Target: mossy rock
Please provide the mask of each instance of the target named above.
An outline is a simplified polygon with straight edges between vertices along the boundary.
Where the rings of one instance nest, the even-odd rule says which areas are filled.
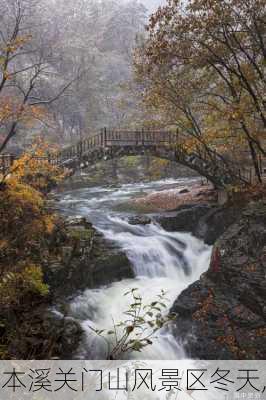
[[[79,241],[81,240],[83,241],[90,240],[94,237],[95,231],[93,228],[85,228],[82,226],[73,226],[75,227],[68,228],[67,232],[68,236],[71,240]]]

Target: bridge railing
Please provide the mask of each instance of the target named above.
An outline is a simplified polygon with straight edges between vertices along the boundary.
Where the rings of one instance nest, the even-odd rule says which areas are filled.
[[[57,163],[61,163],[67,160],[70,160],[78,157],[79,158],[83,154],[99,147],[103,146],[104,142],[103,141],[104,136],[102,132],[99,134],[97,134],[80,141],[76,144],[68,147],[60,151],[57,155]]]
[[[175,157],[189,167],[192,167],[200,173],[211,176],[228,176],[242,182],[251,183],[255,179],[253,168],[241,165],[237,162],[219,154],[214,150],[207,149],[203,146],[199,146],[193,151],[188,151],[178,138],[178,133],[164,130],[142,129],[137,130],[115,129],[110,129],[104,128],[97,134],[88,137],[71,146],[64,148],[59,152],[42,157],[40,159],[47,159],[51,164],[61,166],[69,167],[74,170],[76,165],[82,165],[84,155],[86,163],[88,158],[87,153],[94,153],[93,157],[97,158],[98,149],[106,149],[114,147],[124,147],[128,146],[137,147],[142,152],[142,147],[162,147],[168,150],[171,148],[175,150]],[[18,158],[11,154],[0,155],[0,173],[8,173],[13,163]],[[261,172],[264,172],[261,160],[260,165]],[[36,160],[39,158],[32,156]]]
[[[0,173],[12,172],[12,167],[15,161],[19,159],[19,155],[9,154],[3,154],[1,155],[0,156]],[[33,154],[29,159],[28,161],[31,160],[42,163],[43,161],[47,161],[51,164],[53,165],[57,165],[58,163],[56,157],[47,155],[48,156],[36,156]]]
[[[109,129],[104,131],[104,144],[106,147],[120,145],[118,146],[134,145],[132,146],[158,145],[162,144],[164,145],[174,143],[176,140],[176,134],[168,131],[143,130],[136,130],[132,131],[126,130]]]
[[[175,143],[177,139],[177,135],[173,132],[158,130],[128,130],[108,129],[104,128],[97,134],[80,141],[75,145],[67,147],[59,152],[56,157],[56,163],[59,164],[63,163],[68,160],[78,158],[87,153],[98,148],[105,148],[115,146],[133,146],[164,145]]]

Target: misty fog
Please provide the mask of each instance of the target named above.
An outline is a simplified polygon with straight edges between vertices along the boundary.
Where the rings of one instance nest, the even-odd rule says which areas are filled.
[[[148,20],[149,14],[165,1],[161,0],[146,0],[140,1],[132,0],[120,1],[113,0],[44,0],[40,2],[33,0],[0,0],[1,12],[1,24],[0,47],[5,49],[5,43],[10,42],[13,34],[17,32],[15,40],[18,44],[14,56],[9,62],[8,69],[12,72],[8,77],[8,85],[5,81],[3,94],[9,98],[14,109],[20,104],[33,105],[37,107],[45,105],[45,111],[39,109],[34,124],[26,124],[21,120],[16,122],[15,127],[10,119],[0,122],[0,139],[4,140],[7,131],[13,145],[20,146],[31,141],[35,135],[43,135],[50,141],[63,144],[72,143],[97,131],[104,126],[126,126],[131,127],[142,118],[142,110],[138,101],[138,89],[132,80],[132,57],[137,41],[142,40],[145,34],[144,27]],[[33,78],[33,85],[29,84]]]

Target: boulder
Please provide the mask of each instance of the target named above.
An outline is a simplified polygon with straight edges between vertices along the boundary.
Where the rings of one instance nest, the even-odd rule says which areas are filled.
[[[239,217],[241,210],[234,207],[220,207],[207,204],[201,204],[199,205],[188,205],[179,207],[176,211],[165,213],[156,218],[156,219],[162,227],[168,231],[190,232],[195,236],[205,241],[206,244],[213,245],[218,238],[226,231],[228,227],[234,223]]]
[[[84,333],[82,328],[79,322],[72,318],[66,317],[59,313],[51,311],[48,303],[43,302],[33,308],[24,307],[17,315],[13,315],[14,322],[11,317],[10,312],[6,315],[2,313],[1,316],[5,318],[5,328],[12,332],[12,339],[9,344],[8,349],[8,354],[15,359],[66,359],[70,359],[79,345]]]
[[[181,206],[176,210],[170,212],[166,212],[162,214],[156,218],[157,222],[166,230],[172,232],[177,231],[190,232],[194,232],[196,227],[199,222],[200,218],[207,214],[213,208],[207,204],[196,205],[193,204]]]
[[[197,237],[204,240],[207,245],[213,245],[220,236],[240,217],[241,212],[241,208],[231,207],[212,207],[206,214],[202,215],[198,222],[194,227],[193,234]]]
[[[131,264],[125,253],[106,239],[93,228],[92,224],[82,217],[70,218],[65,221],[64,226],[55,236],[54,242],[55,250],[54,254],[43,261],[45,276],[45,281],[49,286],[54,298],[71,296],[82,290],[89,288],[94,288],[127,278],[134,278],[134,273]]]
[[[128,220],[129,224],[134,225],[147,225],[151,223],[152,221],[150,217],[143,215],[144,216],[140,216],[136,215],[137,216],[130,217]]]
[[[184,190],[183,188],[180,192],[179,190],[179,194],[184,194],[189,193],[189,191],[186,187]]]

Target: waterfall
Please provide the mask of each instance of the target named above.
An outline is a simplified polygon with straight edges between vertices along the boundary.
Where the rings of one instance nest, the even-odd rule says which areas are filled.
[[[83,215],[89,215],[98,229],[106,238],[116,243],[127,255],[132,264],[135,274],[135,279],[126,279],[101,288],[87,290],[72,301],[70,305],[70,314],[80,322],[86,334],[75,357],[85,359],[105,359],[108,351],[106,341],[94,333],[92,329],[103,330],[103,329],[112,330],[114,322],[118,323],[126,318],[124,313],[132,300],[123,294],[134,288],[138,288],[138,292],[142,297],[143,304],[147,304],[153,301],[162,289],[167,292],[167,308],[163,311],[167,314],[178,295],[192,283],[198,279],[203,272],[207,270],[210,262],[211,248],[188,233],[168,232],[158,225],[154,223],[146,225],[132,225],[127,221],[127,216],[120,213],[110,212],[103,216],[98,209],[99,197],[105,201],[105,209],[108,209],[108,201],[113,203],[114,199],[127,196],[129,191],[139,190],[131,184],[130,188],[120,188],[118,193],[114,191],[99,191],[97,196],[92,192],[81,193],[65,197],[65,202],[69,202]],[[156,359],[182,359],[187,358],[182,346],[173,335],[170,327],[163,328],[157,333],[152,345],[148,346],[140,353],[134,352],[124,356],[129,358]]]

